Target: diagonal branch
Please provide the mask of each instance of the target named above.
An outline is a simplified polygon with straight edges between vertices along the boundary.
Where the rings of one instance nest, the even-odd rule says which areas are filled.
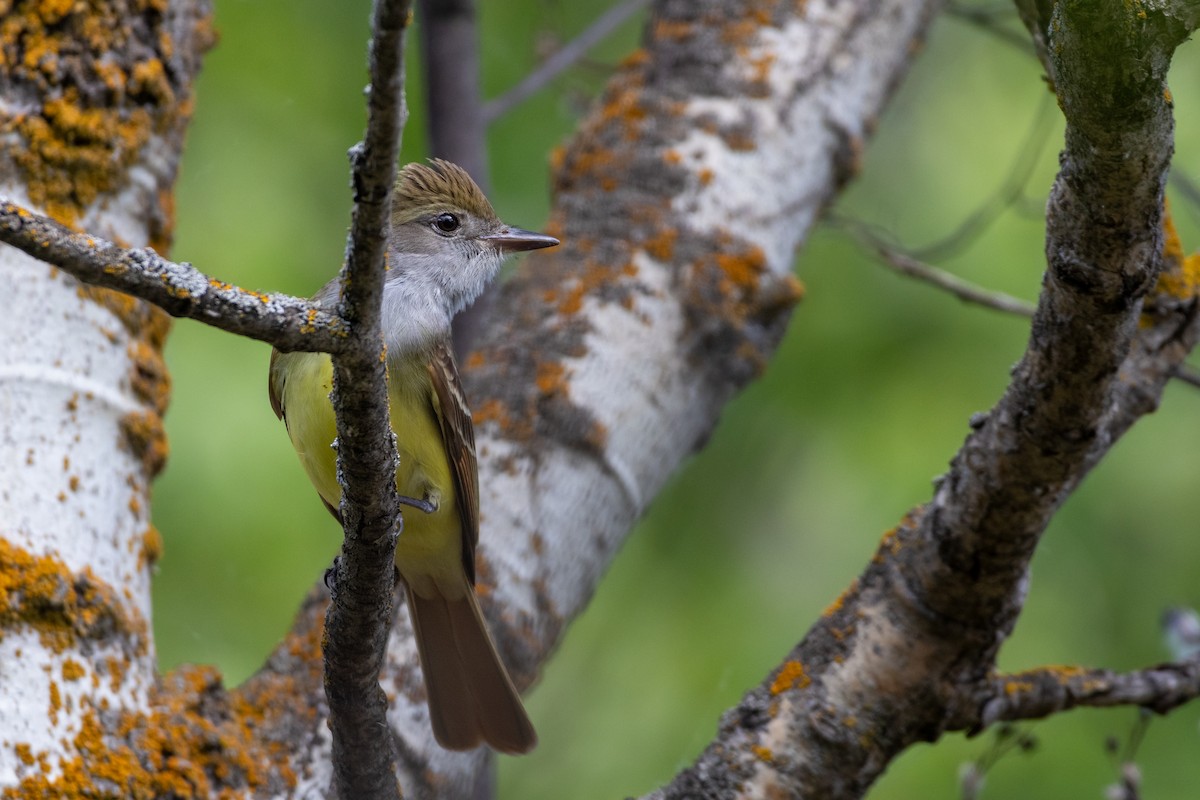
[[[681,797],[722,775],[746,794],[756,791],[798,797],[860,796],[897,754],[917,742],[934,739],[963,717],[948,711],[996,692],[981,691],[1024,603],[1029,562],[1052,515],[1132,423],[1156,406],[1166,382],[1199,338],[1196,272],[1164,247],[1163,193],[1173,141],[1173,125],[1165,78],[1172,54],[1190,30],[1168,14],[1078,1],[1057,3],[1052,46],[1056,79],[1067,127],[1060,174],[1051,197],[1047,233],[1048,266],[1027,350],[1005,394],[990,413],[972,420],[973,430],[930,500],[885,536],[870,566],[828,610],[778,669],[724,718],[717,738],[695,764],[654,797]]]
[[[928,264],[888,243],[882,235],[872,230],[866,223],[831,213],[827,218],[827,222],[848,231],[863,247],[870,248],[884,265],[903,275],[917,279],[947,292],[963,301],[976,304],[1002,312],[1027,317],[1033,316],[1034,306],[1021,299],[1002,292],[990,290],[972,283],[948,272]]]
[[[333,400],[337,421],[338,473],[343,486],[341,512],[345,535],[325,627],[325,687],[329,704],[335,788],[340,798],[398,798],[391,737],[379,735],[386,727],[387,699],[378,682],[393,615],[394,548],[402,523],[394,477],[398,458],[390,428],[381,318],[387,236],[399,138],[407,115],[403,93],[403,37],[411,17],[411,0],[377,0],[373,13],[373,33],[369,56],[368,124],[364,141],[350,150],[355,205],[345,263],[341,274],[338,312],[351,328],[351,345],[333,357]]]
[[[649,4],[649,0],[626,0],[610,8],[582,33],[558,50],[517,84],[483,106],[482,114],[485,124],[490,124],[530,98],[563,72],[580,60],[591,49],[637,12]]]
[[[346,327],[339,318],[309,301],[287,295],[248,291],[210,277],[186,263],[175,263],[161,257],[151,249],[128,250],[95,236],[77,233],[52,220],[5,200],[0,203],[0,241],[55,265],[87,283],[120,291],[153,303],[175,317],[190,318],[236,334],[264,341],[286,352],[295,350],[335,352],[346,346]]]

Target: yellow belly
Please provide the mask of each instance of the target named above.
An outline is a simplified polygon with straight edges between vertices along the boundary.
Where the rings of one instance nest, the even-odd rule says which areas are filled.
[[[389,365],[389,403],[392,428],[396,436],[400,461],[395,480],[400,495],[433,501],[438,508],[430,515],[409,506],[403,507],[404,527],[397,545],[396,562],[403,577],[417,595],[429,598],[435,591],[451,600],[463,594],[462,535],[455,488],[432,398],[432,386],[425,365],[421,361],[408,366]],[[336,479],[335,420],[329,396],[332,384],[332,365],[328,354],[292,353],[278,356],[274,376],[286,375],[280,394],[290,439],[308,476],[322,498],[337,509],[342,493]]]

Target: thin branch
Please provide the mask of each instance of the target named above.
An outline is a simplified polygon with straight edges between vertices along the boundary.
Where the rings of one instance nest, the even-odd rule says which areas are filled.
[[[900,273],[923,281],[948,292],[963,301],[976,304],[999,311],[1029,318],[1033,316],[1035,309],[1033,304],[1002,292],[985,289],[945,271],[896,251],[877,247],[876,252],[885,264]]]
[[[1125,673],[1075,667],[1047,667],[1009,675],[995,676],[988,682],[987,699],[980,705],[979,726],[984,727],[1002,721],[1038,719],[1077,707],[1099,707],[1132,706],[1148,708],[1158,713],[1165,713],[1200,696],[1200,660],[1188,660]]]
[[[411,0],[378,0],[374,5],[369,60],[368,123],[364,141],[350,150],[355,204],[345,263],[340,280],[339,314],[351,327],[352,347],[333,357],[333,402],[337,419],[338,475],[343,487],[341,509],[345,535],[325,628],[325,687],[329,705],[335,790],[340,798],[399,798],[399,790],[393,764],[395,755],[386,720],[387,699],[378,682],[393,616],[394,548],[402,523],[394,477],[398,458],[390,428],[381,321],[387,230],[400,136],[407,115],[403,94],[403,36],[411,18]]]
[[[959,19],[995,37],[1000,41],[1026,54],[1033,55],[1034,51],[1029,38],[1025,33],[1003,25],[1005,20],[1017,18],[1011,3],[1001,3],[988,8],[969,5],[959,2],[949,2],[945,12],[949,17]]]
[[[1006,696],[1004,683],[977,694],[1023,608],[1033,554],[1053,514],[1134,421],[1155,408],[1167,376],[1200,337],[1192,283],[1185,282],[1179,297],[1163,297],[1144,317],[1142,300],[1157,284],[1163,260],[1163,191],[1173,145],[1173,124],[1165,80],[1172,53],[1190,32],[1161,10],[1143,15],[1117,5],[1061,0],[1055,7],[1054,47],[1060,100],[1067,122],[1062,167],[1048,205],[1046,274],[1027,349],[994,409],[972,419],[972,430],[927,504],[915,510],[883,538],[874,559],[773,673],[723,717],[718,736],[696,762],[653,798],[689,796],[714,785],[798,797],[860,796],[901,750],[967,723],[980,723],[986,701]],[[1093,690],[1067,679],[1072,703],[1121,699],[1167,708],[1196,695],[1196,666],[1161,667],[1124,682],[1102,672],[1086,673],[1101,683]]]
[[[1200,371],[1199,371],[1187,364],[1181,364],[1176,367],[1172,373],[1172,377],[1182,382],[1198,388],[1200,388]]]
[[[153,303],[175,317],[193,319],[236,334],[266,342],[284,351],[340,352],[347,344],[347,326],[336,316],[316,307],[311,301],[282,294],[248,291],[205,275],[188,263],[175,263],[161,257],[150,249],[128,250],[95,236],[77,233],[52,220],[8,201],[0,201],[0,241],[60,268],[84,282],[123,292]]]
[[[485,103],[483,107],[483,118],[486,124],[490,124],[535,94],[560,74],[583,58],[590,49],[609,35],[628,19],[648,4],[650,0],[625,0],[604,13],[588,28],[553,54],[541,65],[516,85],[499,96]]]
[[[856,220],[831,214],[828,219],[830,223],[850,232],[861,245],[872,250],[883,264],[904,275],[918,279],[945,291],[962,300],[1006,313],[1032,318],[1035,309],[1034,305],[1005,293],[986,289],[917,259],[888,244],[881,235],[871,230],[868,225]]]
[[[1018,150],[1015,161],[1007,172],[1008,176],[1001,186],[961,223],[958,228],[942,239],[927,246],[915,249],[912,254],[916,259],[924,261],[938,261],[959,252],[967,244],[990,226],[1003,211],[1013,206],[1022,198],[1046,143],[1053,120],[1054,105],[1050,94],[1044,91],[1037,112]]]

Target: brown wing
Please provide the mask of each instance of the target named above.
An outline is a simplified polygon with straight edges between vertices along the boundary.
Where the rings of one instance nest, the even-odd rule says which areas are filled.
[[[463,563],[470,585],[475,585],[475,550],[478,539],[479,517],[479,497],[478,474],[473,427],[470,411],[466,403],[458,372],[448,340],[444,340],[435,345],[428,366],[437,403],[437,412],[449,463],[455,483],[457,502],[462,524]]]

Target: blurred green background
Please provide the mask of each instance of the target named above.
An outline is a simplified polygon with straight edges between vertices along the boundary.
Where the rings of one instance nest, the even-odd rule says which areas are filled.
[[[1025,344],[1027,322],[957,301],[881,268],[836,230],[821,227],[796,261],[808,293],[769,372],[729,407],[709,446],[675,476],[623,550],[587,612],[572,627],[529,702],[543,742],[531,757],[500,760],[502,798],[611,798],[646,792],[689,763],[715,732],[718,716],[770,670],[864,565],[882,533],[929,493],[967,431],[967,417],[994,404]],[[242,286],[308,295],[335,272],[342,255],[349,205],[345,152],[362,134],[368,8],[363,0],[333,6],[313,0],[221,0],[216,14],[222,42],[206,59],[179,187],[176,257]],[[173,455],[155,490],[154,515],[167,543],[155,583],[155,629],[163,669],[188,661],[217,664],[233,686],[253,672],[287,628],[298,601],[336,552],[338,532],[309,487],[266,401],[267,347],[186,321],[176,326],[167,353],[176,388],[167,421]],[[1199,603],[1200,390],[1173,384],[1160,411],[1139,424],[1059,513],[1038,556],[1027,610],[1001,658],[1006,670],[1062,662],[1126,669],[1165,659],[1157,622],[1166,606]],[[1002,185],[1028,148],[1027,135],[1048,95],[1033,60],[1002,40],[953,18],[943,18],[880,124],[859,179],[838,204],[838,212],[880,225],[914,248],[943,238]],[[549,149],[564,141],[611,67],[638,41],[639,21],[631,22],[545,91],[494,125],[490,137],[492,200],[506,219],[534,228],[546,218]],[[1076,712],[1033,727],[1037,752],[1006,757],[990,772],[984,798],[1096,797],[1117,776],[1103,739],[1129,735],[1135,711]],[[1033,300],[1043,271],[1041,209],[1055,169],[1062,122],[1050,107],[1028,196],[942,265],[971,280]],[[482,4],[484,89],[492,97],[521,79],[546,48],[576,35],[608,5],[596,0],[516,0]],[[1197,708],[1152,723],[1138,757],[1149,799],[1195,798],[1200,776]],[[871,798],[954,797],[960,764],[986,752],[989,740],[951,736],[900,757],[872,792]],[[1186,45],[1172,73],[1179,134],[1176,170],[1200,179],[1200,65],[1195,45]],[[412,58],[405,161],[426,156],[419,68]],[[1178,197],[1174,208],[1188,250],[1200,244],[1200,210]]]

